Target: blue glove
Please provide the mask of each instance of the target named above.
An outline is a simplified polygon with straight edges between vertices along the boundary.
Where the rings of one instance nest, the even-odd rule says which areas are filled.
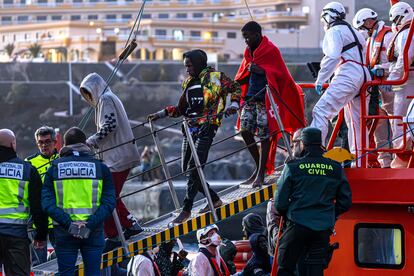
[[[315,88],[316,93],[319,95],[321,95],[322,91],[322,85],[316,85]]]

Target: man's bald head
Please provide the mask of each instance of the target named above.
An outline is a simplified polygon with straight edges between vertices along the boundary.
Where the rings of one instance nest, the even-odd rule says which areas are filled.
[[[16,141],[15,134],[9,129],[0,129],[0,146],[8,147],[14,149],[12,150],[16,151]]]

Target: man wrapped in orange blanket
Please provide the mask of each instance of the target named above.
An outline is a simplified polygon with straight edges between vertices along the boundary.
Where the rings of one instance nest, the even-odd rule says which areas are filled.
[[[273,173],[277,142],[281,136],[277,122],[270,106],[270,102],[266,90],[266,84],[270,87],[274,99],[279,109],[279,113],[285,130],[292,133],[296,130],[305,126],[303,94],[301,88],[295,83],[286,66],[279,50],[266,36],[262,36],[261,27],[258,23],[251,21],[244,26],[241,31],[247,45],[244,54],[244,58],[236,75],[235,80],[241,84],[242,90],[243,107],[240,116],[240,127],[241,133],[246,145],[251,145],[248,149],[256,164],[256,169],[252,176],[242,184],[253,184],[253,187],[260,187],[264,182],[265,172],[269,174]],[[254,138],[255,134],[261,141],[261,149],[260,153]]]

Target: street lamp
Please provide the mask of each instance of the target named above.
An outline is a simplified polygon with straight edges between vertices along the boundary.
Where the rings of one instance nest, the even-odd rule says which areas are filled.
[[[117,26],[115,29],[114,27],[114,32],[117,36],[119,34],[120,30]]]
[[[96,31],[97,34],[101,34],[102,32],[102,28],[97,28]]]

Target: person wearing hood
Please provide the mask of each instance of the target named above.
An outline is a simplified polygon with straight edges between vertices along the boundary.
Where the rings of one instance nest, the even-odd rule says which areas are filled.
[[[42,211],[40,199],[41,195],[42,181],[36,169],[29,163],[17,157],[16,148],[16,138],[13,132],[8,129],[0,129],[0,183],[1,187],[0,200],[0,260],[3,265],[4,271],[7,275],[25,276],[30,274],[30,256],[29,243],[27,231],[29,216],[32,216],[35,225],[37,230],[34,239],[34,246],[41,244],[45,244],[47,235],[47,217]]]
[[[378,79],[386,78],[389,74],[389,69],[390,63],[387,57],[386,50],[389,46],[393,37],[391,27],[385,25],[384,21],[378,20],[378,15],[374,10],[367,8],[363,8],[357,12],[353,20],[353,26],[362,33],[367,33],[366,50],[366,61],[373,75]],[[389,116],[393,115],[394,94],[390,90],[391,86],[372,86],[370,94],[369,115],[374,115]],[[376,122],[371,120],[368,127],[375,127],[374,137],[376,148],[390,148],[391,146],[391,129],[389,119],[381,119]],[[389,168],[392,160],[392,154],[388,152],[379,152],[377,160],[382,168]]]
[[[253,256],[251,257],[243,271],[242,275],[247,276],[247,275],[252,276],[266,276],[270,275],[271,270],[271,266],[270,257],[268,253],[267,237],[264,235],[259,233],[255,233],[250,236],[249,241],[253,252]]]
[[[98,276],[100,272],[101,257],[104,247],[104,238],[103,223],[111,214],[115,206],[115,192],[110,171],[106,165],[94,158],[94,154],[86,144],[86,137],[82,130],[76,127],[71,127],[64,135],[64,146],[60,151],[60,158],[53,161],[45,176],[42,192],[42,206],[44,210],[54,221],[55,249],[58,265],[59,275],[74,275],[78,253],[80,249],[84,265],[85,275]]]
[[[345,21],[346,12],[344,7],[341,3],[335,2],[331,2],[324,6],[321,15],[321,20],[324,25],[325,33],[322,48],[324,55],[315,85],[315,90],[317,94],[321,96],[313,109],[312,114],[313,120],[311,126],[322,130],[322,145],[325,145],[326,140],[329,128],[329,121],[333,119],[343,108],[344,110],[344,116],[348,129],[348,140],[351,153],[357,154],[357,157],[361,155],[360,114],[361,107],[359,93],[362,86],[365,82],[371,80],[370,73],[365,65],[364,50],[365,41],[363,35],[356,30]],[[325,92],[322,95],[322,88],[325,82],[329,80],[333,74],[335,74]]]
[[[121,101],[111,90],[101,76],[96,73],[91,73],[84,78],[80,86],[80,92],[83,97],[95,110],[95,123],[98,131],[86,140],[86,144],[92,148],[99,149],[101,158],[111,171],[117,199],[119,197],[125,182],[130,171],[134,166],[139,164],[140,157],[136,145],[132,142],[134,138],[130,124],[125,110]],[[124,235],[126,239],[134,235],[139,234],[142,230],[136,218],[130,214],[122,200],[117,200],[116,207],[122,227],[125,229]],[[112,216],[105,222],[105,233],[108,238],[115,239],[118,235],[116,226]]]
[[[264,224],[263,220],[261,216],[255,213],[250,213],[243,217],[242,221],[242,225],[243,233],[245,238],[249,239],[251,235],[255,233],[264,234],[266,233],[266,228]]]
[[[302,132],[300,144],[304,157],[287,162],[277,183],[277,190],[274,196],[276,210],[286,219],[286,227],[281,236],[278,254],[278,276],[293,275],[296,269],[296,265],[305,248],[312,253],[309,260],[303,260],[309,275],[323,275],[323,270],[327,265],[327,256],[329,245],[329,238],[338,216],[347,211],[351,206],[352,201],[350,187],[340,163],[327,158],[323,157],[322,137],[320,129],[306,127]]]
[[[189,120],[190,129],[200,163],[203,164],[207,161],[209,151],[214,138],[222,120],[223,115],[235,114],[239,106],[240,96],[241,92],[239,84],[230,79],[223,73],[215,70],[211,67],[207,66],[207,54],[201,50],[193,50],[183,54],[184,64],[189,76],[184,81],[182,85],[182,94],[176,106],[169,106],[156,113],[148,115],[148,119],[153,121],[165,117],[178,117],[183,116]],[[184,134],[182,149],[182,171],[192,170],[188,173],[187,192],[184,200],[182,212],[173,221],[173,223],[181,223],[188,219],[191,215],[194,199],[198,192],[205,193],[199,176],[197,170],[193,169],[195,165],[194,161],[191,157],[191,152],[187,138]],[[216,193],[209,186],[209,191],[215,208],[221,206],[222,202]],[[230,95],[231,104],[226,110],[226,97]],[[209,206],[207,205],[199,211],[204,213],[209,211]]]
[[[218,248],[222,243],[220,235],[218,233],[219,229],[217,225],[213,224],[198,230],[196,234],[199,245],[199,251],[195,257],[191,261],[189,265],[189,276],[230,276],[230,273],[225,262],[221,257]]]

